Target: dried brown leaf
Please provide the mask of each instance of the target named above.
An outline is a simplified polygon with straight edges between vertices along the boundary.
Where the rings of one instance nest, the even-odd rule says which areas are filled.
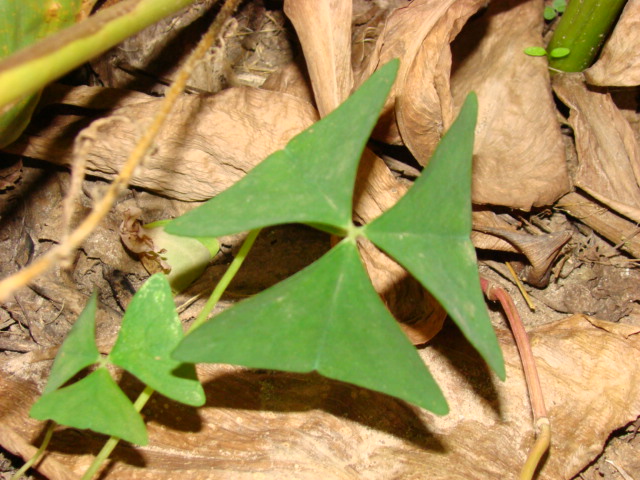
[[[525,255],[530,264],[526,266],[521,276],[530,284],[540,288],[546,287],[549,281],[551,271],[551,267],[561,251],[561,249],[571,237],[570,231],[557,232],[548,234],[533,235],[522,231],[517,231],[512,228],[498,228],[486,226],[475,225],[474,229],[483,233],[492,235],[505,240],[515,247],[517,251]]]
[[[320,2],[307,0],[285,1],[284,11],[293,23],[303,49],[307,66],[320,116],[324,117],[344,101],[351,91],[353,80],[351,65],[351,34],[352,0],[333,0]]]
[[[584,72],[587,80],[590,84],[605,86],[633,86],[640,85],[640,57],[638,53],[640,49],[640,0],[629,0],[626,5],[616,26],[601,52],[599,60],[590,68]]]
[[[380,121],[373,135],[383,142],[397,144],[406,143],[415,155],[420,141],[420,146],[428,145],[428,151],[420,153],[427,156],[432,153],[443,131],[444,125],[449,125],[452,119],[451,98],[448,82],[451,56],[448,46],[468,17],[472,15],[485,2],[470,0],[437,0],[417,0],[405,7],[394,10],[388,17],[384,28],[377,40],[376,48],[370,56],[369,64],[358,73],[356,83],[361,84],[378,66],[396,58],[401,59],[400,70]],[[396,114],[399,122],[409,129],[415,126],[419,130],[408,132],[409,139],[402,137],[396,123]]]
[[[640,222],[640,149],[633,130],[608,93],[587,88],[581,74],[564,74],[554,76],[553,87],[559,97],[570,109],[569,123],[574,131],[579,164],[574,180],[575,184],[615,210],[636,222]]]
[[[226,90],[214,96],[182,96],[156,142],[156,148],[136,174],[130,184],[180,200],[199,201],[212,198],[244,176],[248,171],[274,151],[284,147],[289,140],[317,120],[317,114],[313,106],[295,97],[281,93],[245,87],[239,87]],[[138,93],[130,105],[121,99],[120,106],[111,112],[112,122],[105,122],[96,136],[87,160],[87,173],[111,180],[120,169],[139,137],[138,125],[117,119],[147,119],[158,109],[161,99],[149,97],[143,102]],[[23,136],[19,141],[8,147],[7,151],[67,166],[71,163],[72,139],[87,123],[86,118],[56,117],[50,125],[28,137]],[[97,94],[93,89],[87,92],[89,96]]]
[[[456,330],[449,329],[434,342],[435,346],[419,351],[447,396],[452,413],[441,418],[388,397],[314,376],[250,371],[228,366],[201,366],[198,371],[207,393],[207,404],[199,410],[179,405],[155,395],[145,409],[151,439],[149,447],[119,446],[113,456],[115,462],[105,473],[105,478],[167,479],[172,478],[227,479],[271,478],[284,479],[356,479],[423,478],[446,480],[481,478],[485,480],[511,478],[518,472],[534,439],[530,410],[520,361],[509,331],[498,332],[507,367],[507,382],[499,383]],[[628,336],[626,327],[613,323],[608,331],[593,325],[593,320],[579,315],[532,330],[532,346],[550,416],[553,433],[551,451],[538,476],[540,480],[570,479],[598,454],[611,431],[635,419],[640,412],[640,379],[635,360],[640,353],[640,335]],[[42,425],[27,417],[27,410],[38,394],[33,384],[9,372],[0,376],[0,423],[2,447],[25,457],[33,452],[25,444],[34,440]],[[65,429],[55,434],[52,449],[39,468],[54,480],[80,474],[89,464],[88,454],[97,450],[103,439],[92,434]],[[53,472],[54,466],[68,465],[68,473]]]
[[[501,205],[526,210],[532,207],[551,204],[569,189],[569,179],[566,166],[565,153],[550,87],[546,61],[523,54],[524,47],[542,44],[542,3],[534,0],[524,1],[500,0],[491,3],[483,14],[469,23],[456,41],[454,49],[454,70],[451,81],[455,105],[460,105],[469,91],[476,91],[479,101],[479,114],[476,136],[473,177],[473,202],[479,204]]]

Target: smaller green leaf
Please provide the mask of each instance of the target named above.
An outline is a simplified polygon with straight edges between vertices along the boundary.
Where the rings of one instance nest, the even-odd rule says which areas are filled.
[[[149,278],[132,299],[124,316],[118,338],[109,356],[110,361],[123,368],[160,393],[176,401],[195,406],[203,405],[205,401],[204,390],[199,382],[193,365],[186,365],[170,358],[170,354],[183,337],[182,325],[177,314],[168,282],[164,274],[156,274]]]
[[[556,17],[557,13],[555,9],[551,7],[547,6],[544,9],[543,16],[545,20],[550,21],[554,19]]]
[[[543,47],[528,47],[524,49],[524,53],[530,56],[536,56],[534,57],[544,56],[548,53],[547,52]]]
[[[364,269],[354,240],[345,239],[319,260],[300,272],[273,287],[230,308],[192,332],[182,341],[174,353],[175,358],[192,362],[227,363],[250,367],[300,372],[317,371],[324,376],[388,394],[441,414],[447,413],[448,407],[440,390],[416,351],[383,304],[373,287]]]
[[[97,308],[97,293],[93,292],[87,304],[73,326],[59,350],[54,361],[48,381],[43,394],[50,393],[60,387],[83,369],[99,361],[100,355],[95,342],[95,319]]]
[[[53,420],[60,424],[80,429],[89,429],[102,434],[111,435],[139,445],[146,445],[148,441],[146,428],[141,416],[134,408],[132,403],[121,390],[103,366],[83,379],[71,385],[44,395],[31,407],[30,415],[39,420]]]
[[[551,58],[557,59],[567,57],[570,53],[570,49],[565,47],[557,47],[559,48],[554,48],[549,54]]]

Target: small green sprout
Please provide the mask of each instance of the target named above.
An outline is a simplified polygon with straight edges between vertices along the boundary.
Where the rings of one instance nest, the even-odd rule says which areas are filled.
[[[558,16],[565,12],[566,4],[566,0],[554,0],[550,6],[545,6],[543,15],[545,20],[550,21],[554,19]]]
[[[555,48],[549,52],[542,47],[529,47],[524,49],[524,53],[530,56],[540,57],[543,56],[547,56],[554,59],[564,58],[570,54],[570,49],[562,47]]]

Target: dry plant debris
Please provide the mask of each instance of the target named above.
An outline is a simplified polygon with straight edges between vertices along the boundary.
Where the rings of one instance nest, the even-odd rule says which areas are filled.
[[[529,321],[534,351],[554,431],[551,452],[540,472],[539,479],[572,478],[596,458],[611,432],[636,419],[640,413],[638,327],[572,314],[596,311],[608,320],[640,324],[637,289],[621,294],[617,310],[596,293],[607,277],[638,285],[640,198],[638,86],[638,0],[629,1],[598,62],[583,75],[555,75],[552,83],[544,61],[522,55],[524,47],[543,44],[542,2],[502,0],[392,1],[333,1],[320,8],[307,0],[284,1],[284,12],[258,0],[246,2],[188,86],[144,165],[136,172],[131,185],[158,195],[131,189],[73,259],[71,270],[48,273],[2,306],[0,324],[1,370],[0,445],[27,458],[42,427],[26,414],[35,399],[55,350],[95,284],[101,286],[103,307],[98,326],[99,344],[112,342],[123,304],[147,273],[122,250],[117,228],[127,207],[141,208],[146,221],[174,216],[227,188],[275,149],[333,109],[376,68],[390,58],[401,57],[401,71],[374,138],[407,148],[420,166],[426,164],[443,131],[447,129],[468,90],[476,90],[480,104],[474,171],[474,243],[486,256],[507,255],[521,262],[521,276],[531,285],[547,289],[532,292],[558,309]],[[534,435],[520,364],[509,332],[499,330],[508,370],[507,383],[495,382],[456,331],[447,326],[421,352],[447,394],[453,413],[441,419],[379,395],[314,377],[248,371],[224,366],[200,367],[210,403],[198,411],[156,398],[147,409],[153,448],[120,447],[106,478],[319,478],[501,478],[518,471]],[[89,175],[109,180],[117,174],[140,134],[137,122],[158,110],[161,94],[210,18],[212,1],[205,0],[139,35],[93,63],[94,86],[50,88],[45,98],[48,105],[24,136],[4,152],[66,167],[72,164],[75,137],[82,131],[92,139],[86,166]],[[61,240],[61,202],[69,183],[68,174],[28,160],[5,158],[0,178],[3,230],[2,275],[8,276]],[[426,342],[442,329],[443,309],[393,262],[369,245],[362,245],[370,275],[391,309],[409,324],[407,330],[417,344]],[[391,206],[407,189],[407,182],[391,173],[379,155],[367,150],[360,173],[355,218],[367,221]],[[101,442],[87,433],[62,431],[39,470],[51,479],[78,477]],[[640,479],[640,469],[629,457],[638,454],[637,431],[582,477],[617,478],[612,469]],[[188,302],[218,276],[239,238],[229,238],[207,274],[178,300]],[[594,234],[585,225],[634,258],[612,257],[611,248],[579,245],[584,237]],[[283,237],[309,242],[316,256],[330,240],[285,228]],[[82,208],[88,210],[104,185],[94,178],[83,183]],[[259,280],[244,277],[234,289],[241,296],[267,286],[262,273]],[[564,222],[535,221],[541,208],[551,208]],[[263,265],[275,260],[273,234],[267,234]],[[281,260],[294,269],[309,260],[304,253]],[[553,91],[569,110],[568,119],[559,115]],[[630,88],[624,104],[612,85]],[[190,304],[185,304],[183,319],[190,320]],[[590,300],[576,299],[579,293],[591,294]],[[175,53],[162,55],[169,44]]]

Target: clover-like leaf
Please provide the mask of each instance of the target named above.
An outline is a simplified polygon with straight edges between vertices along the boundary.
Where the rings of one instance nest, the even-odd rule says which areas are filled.
[[[99,361],[100,355],[95,342],[95,319],[97,308],[97,295],[94,291],[87,304],[71,329],[59,350],[54,361],[47,384],[43,393],[47,394],[59,388],[83,369]]]
[[[183,337],[182,325],[177,314],[167,278],[162,274],[156,274],[149,278],[132,299],[124,316],[118,338],[109,356],[111,362],[125,369],[154,389],[167,397],[189,405],[199,406],[205,403],[204,391],[197,378],[194,366],[182,364],[169,356],[171,352]]]
[[[290,223],[309,223],[335,231],[347,230],[351,225],[351,208],[354,184],[359,158],[395,78],[398,68],[398,61],[393,59],[370,77],[358,90],[333,112],[291,140],[285,149],[276,152],[256,166],[248,175],[224,192],[170,223],[166,228],[167,233],[186,236],[217,237],[271,225]]]
[[[364,235],[408,270],[439,301],[472,344],[501,378],[505,376],[502,354],[490,321],[480,287],[475,251],[470,239],[471,227],[471,170],[475,128],[477,113],[477,97],[472,93],[467,98],[456,120],[441,140],[426,169],[407,193],[396,205],[363,228]]]
[[[80,429],[90,429],[96,432],[114,436],[139,445],[146,445],[148,441],[146,429],[141,416],[134,408],[131,402],[118,386],[104,367],[100,367],[85,378],[71,385],[44,395],[34,404],[30,411],[32,417],[41,420],[53,420],[58,423]]]
[[[354,239],[345,239],[319,260],[300,272],[271,288],[223,312],[185,337],[173,354],[176,359],[192,362],[228,363],[256,368],[275,369],[296,372],[316,371],[325,376],[395,396],[439,414],[445,414],[448,409],[445,399],[415,349],[402,332],[374,290],[361,262]]]

